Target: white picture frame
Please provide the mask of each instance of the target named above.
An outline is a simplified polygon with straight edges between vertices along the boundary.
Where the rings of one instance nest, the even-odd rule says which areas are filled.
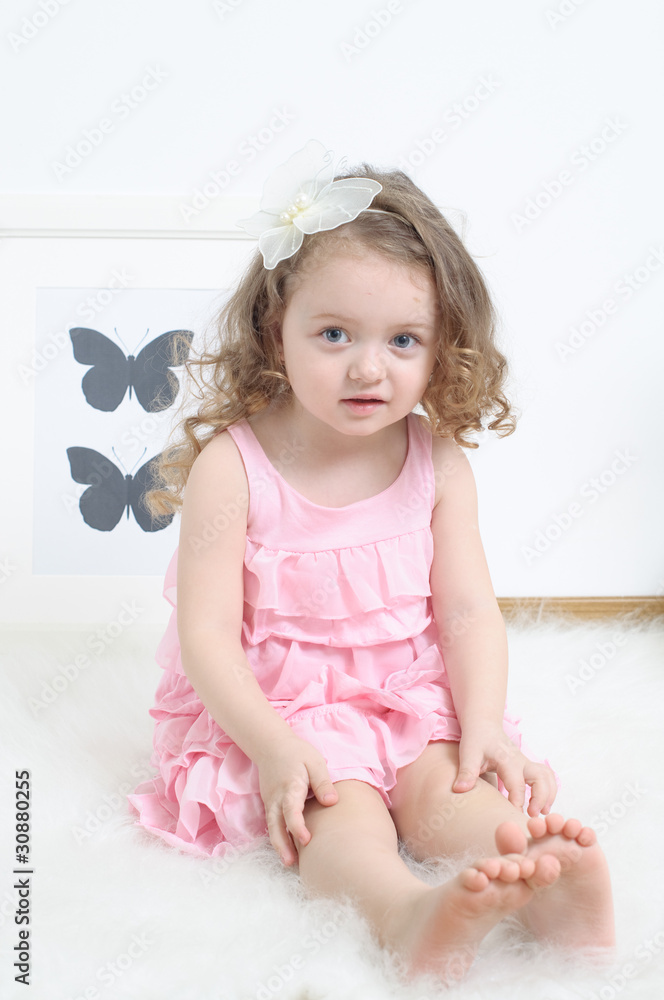
[[[54,426],[66,413],[82,445],[92,447],[93,434],[85,435],[85,425],[95,423],[103,454],[107,445],[105,415],[86,407],[79,385],[71,382],[72,344],[67,334],[68,323],[107,332],[123,293],[133,292],[136,301],[181,303],[176,326],[196,327],[197,337],[212,326],[215,314],[256,245],[234,222],[256,211],[257,204],[251,199],[221,199],[202,206],[195,214],[185,198],[82,195],[0,196],[0,215],[6,224],[0,231],[0,295],[4,304],[5,391],[1,400],[6,444],[3,535],[0,545],[1,621],[5,627],[73,627],[112,620],[126,601],[138,609],[143,626],[166,622],[169,609],[161,594],[163,574],[177,541],[177,518],[153,544],[156,552],[148,571],[124,570],[122,559],[110,571],[90,572],[89,552],[81,552],[81,560],[62,560],[62,522],[43,513],[53,501],[43,495],[57,473],[43,468],[52,426],[38,407],[46,385],[60,379],[66,359],[69,374],[50,395]],[[93,532],[77,535],[86,549],[101,544],[107,554],[122,548],[121,533],[127,526],[123,515],[118,534]],[[172,422],[135,410],[160,428],[142,427],[147,442],[156,435],[165,441]],[[50,329],[38,312],[40,298],[52,306],[59,301],[61,308]],[[70,481],[69,509],[79,516],[77,500],[85,488]],[[125,398],[120,408],[128,420],[136,399]]]

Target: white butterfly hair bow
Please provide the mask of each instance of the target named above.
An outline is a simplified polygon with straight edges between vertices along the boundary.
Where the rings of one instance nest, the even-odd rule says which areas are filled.
[[[259,237],[259,248],[263,256],[265,268],[271,270],[281,261],[294,255],[302,245],[304,235],[332,229],[353,220],[370,205],[376,194],[383,189],[381,184],[368,178],[350,178],[335,180],[332,153],[316,140],[311,140],[276,170],[265,183],[259,211],[249,218],[238,222],[238,226],[250,234]]]

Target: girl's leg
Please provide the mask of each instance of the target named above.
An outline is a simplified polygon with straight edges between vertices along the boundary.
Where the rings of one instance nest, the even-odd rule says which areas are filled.
[[[503,916],[525,904],[534,893],[524,879],[546,886],[557,878],[560,868],[551,857],[537,862],[517,854],[500,856],[496,851],[443,886],[433,888],[418,880],[399,857],[397,832],[379,792],[362,781],[348,780],[335,783],[339,798],[335,806],[323,807],[314,798],[305,805],[305,821],[312,835],[307,846],[298,845],[300,874],[307,887],[330,896],[351,896],[372,925],[381,943],[400,956],[409,971],[432,971],[447,979],[459,978],[472,963],[478,943]]]
[[[552,854],[560,861],[562,876],[547,893],[539,893],[520,911],[520,917],[538,936],[576,947],[606,947],[614,944],[613,908],[608,870],[604,856],[593,832],[575,820],[565,821],[557,815],[530,820],[504,797],[493,784],[480,778],[471,792],[455,793],[451,790],[458,770],[458,743],[439,741],[430,744],[416,761],[398,771],[396,786],[390,792],[392,817],[400,836],[416,859],[463,853],[471,849],[477,856],[493,856],[497,846],[501,853],[512,852],[538,858]]]

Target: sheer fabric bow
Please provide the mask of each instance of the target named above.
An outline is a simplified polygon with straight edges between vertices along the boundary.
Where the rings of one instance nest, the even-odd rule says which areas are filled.
[[[368,178],[347,178],[334,181],[332,155],[319,141],[311,140],[276,170],[265,184],[259,212],[247,219],[239,221],[238,225],[250,234],[259,237],[259,246],[266,269],[271,270],[281,261],[295,254],[302,245],[304,235],[335,228],[354,219],[369,206],[374,197],[382,188],[382,184]]]

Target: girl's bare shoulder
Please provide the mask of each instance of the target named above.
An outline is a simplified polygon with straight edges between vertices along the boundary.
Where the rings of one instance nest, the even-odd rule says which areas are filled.
[[[242,457],[231,435],[226,429],[216,434],[203,448],[193,463],[187,483],[185,496],[193,493],[199,496],[210,494],[219,499],[247,488],[247,478]]]
[[[463,499],[475,499],[475,481],[470,463],[462,447],[455,442],[452,437],[434,436],[432,442],[432,459],[435,481],[435,506],[445,497],[449,499],[453,496]]]

